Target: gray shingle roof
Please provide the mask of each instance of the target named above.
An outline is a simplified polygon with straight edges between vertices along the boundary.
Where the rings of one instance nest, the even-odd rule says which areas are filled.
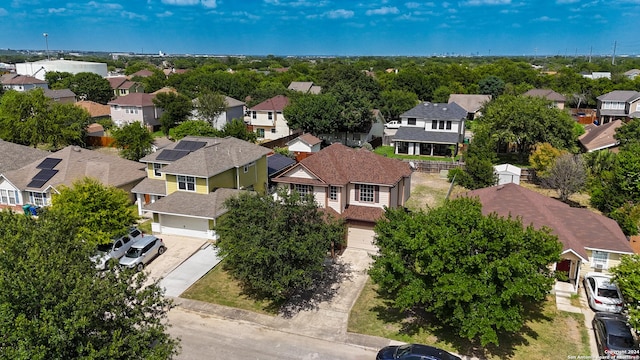
[[[5,172],[18,169],[30,163],[47,157],[50,153],[38,149],[1,140],[0,141],[0,160],[0,173],[5,173]]]
[[[49,98],[55,99],[56,98],[61,98],[74,97],[75,99],[76,94],[72,91],[69,89],[60,89],[56,90],[46,89],[44,91],[44,95]]]
[[[143,210],[159,213],[178,215],[210,219],[215,219],[228,211],[224,206],[224,202],[231,197],[236,196],[245,191],[235,189],[219,188],[214,192],[206,194],[200,194],[188,192],[177,191],[155,202],[145,206]]]
[[[153,195],[166,196],[166,181],[158,179],[145,178],[139,183],[130,191],[133,193],[148,194]]]
[[[423,142],[453,144],[461,142],[460,135],[453,132],[447,132],[427,131],[419,127],[413,127],[401,126],[394,136],[394,141],[404,141]]]
[[[617,90],[610,92],[597,97],[598,100],[603,101],[614,101],[627,102],[631,102],[639,98],[640,98],[640,92],[628,90]]]
[[[484,105],[491,100],[491,95],[473,94],[450,94],[449,98],[448,103],[455,103],[459,105],[469,113],[474,113],[480,110]]]
[[[468,112],[459,105],[455,103],[446,104],[442,103],[436,103],[424,102],[419,104],[401,115],[402,118],[408,117],[412,117],[429,120],[458,120],[465,119]]]

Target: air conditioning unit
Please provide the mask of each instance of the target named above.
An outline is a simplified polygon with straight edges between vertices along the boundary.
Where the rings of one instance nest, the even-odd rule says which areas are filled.
[[[604,265],[600,263],[596,263],[598,264],[594,264],[594,268],[597,270],[602,270],[604,267]]]

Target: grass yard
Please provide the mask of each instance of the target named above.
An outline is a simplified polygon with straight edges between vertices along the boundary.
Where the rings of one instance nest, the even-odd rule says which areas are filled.
[[[181,297],[247,310],[266,315],[276,315],[280,304],[276,304],[269,301],[263,301],[249,297],[242,289],[237,281],[230,276],[224,269],[224,261],[214,268],[182,294]]]
[[[408,313],[400,313],[388,307],[386,302],[377,295],[375,286],[369,280],[351,311],[347,331],[383,337],[400,341],[428,344],[465,355],[473,355],[482,359],[565,359],[570,355],[589,355],[589,341],[583,315],[557,311],[554,298],[550,296],[540,310],[532,311],[522,331],[512,336],[501,336],[499,347],[491,346],[483,348],[460,338],[445,328],[433,325],[436,321],[429,321],[429,317],[424,314]]]
[[[380,146],[374,149],[374,153],[387,157],[392,158],[398,159],[413,160],[433,161],[450,162],[454,161],[449,157],[435,157],[420,155],[407,155],[395,154],[395,148],[392,146]],[[456,159],[460,158],[458,156]]]

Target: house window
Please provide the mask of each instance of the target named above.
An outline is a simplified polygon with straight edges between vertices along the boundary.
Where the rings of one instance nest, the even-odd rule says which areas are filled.
[[[44,193],[30,192],[30,202],[37,206],[45,206],[47,202],[47,200],[46,193]]]
[[[16,192],[12,190],[1,189],[0,192],[0,203],[7,204],[15,205],[17,202],[18,196]]]
[[[299,193],[300,196],[305,196],[309,194],[312,194],[313,190],[312,186],[310,185],[308,185],[294,184],[294,190]]]
[[[416,125],[416,118],[408,118],[408,125]]]
[[[437,129],[438,121],[436,120],[432,120],[432,129]]]
[[[334,186],[330,186],[329,189],[329,199],[333,201],[337,201],[338,199],[338,187]]]
[[[121,95],[125,95],[126,93],[125,89],[120,89],[119,91]]]
[[[439,124],[439,129],[445,129],[445,121],[440,121]]]
[[[257,132],[257,137],[260,138],[264,138],[265,134],[265,130],[261,128],[259,128],[255,131]]]
[[[378,198],[378,187],[374,185],[362,184],[356,184],[356,199],[361,202],[366,202],[373,203],[378,201],[377,196]]]
[[[256,119],[257,117],[257,115],[256,111],[253,111],[252,114],[252,119]]]
[[[452,128],[452,121],[447,121],[446,124],[446,128],[447,130],[451,130]]]
[[[268,120],[273,120],[273,114],[272,112],[268,112]]]
[[[8,199],[7,190],[4,189],[0,189],[0,203],[4,204],[8,204]]]
[[[160,169],[164,166],[163,165],[159,163],[153,163],[154,176],[155,175],[157,177],[161,177]]]
[[[607,267],[608,257],[608,253],[607,252],[599,251],[594,250],[592,253],[592,267],[598,269],[606,269]]]
[[[182,190],[191,191],[195,191],[195,178],[191,176],[179,176],[181,175],[177,176],[178,180],[178,189]]]
[[[276,128],[272,128],[271,131],[272,134],[276,134]]]
[[[249,171],[249,167],[254,166],[255,164],[255,162],[251,162],[251,163],[244,165],[244,173],[247,173]]]

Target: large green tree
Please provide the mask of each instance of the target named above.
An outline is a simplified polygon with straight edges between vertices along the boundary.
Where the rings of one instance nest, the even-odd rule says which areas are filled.
[[[201,120],[189,120],[183,122],[177,126],[171,129],[170,133],[172,138],[176,140],[180,140],[186,136],[197,136],[216,137],[221,136],[221,132],[211,126],[211,124],[205,121]]]
[[[114,145],[120,149],[121,156],[129,160],[137,161],[151,152],[153,143],[153,136],[146,127],[145,127],[139,122],[133,122],[122,127],[113,129],[111,134],[115,141]]]
[[[464,167],[450,170],[448,174],[448,178],[450,182],[454,181],[458,184],[468,189],[477,189],[492,186],[497,183],[497,177],[493,166],[497,161],[497,157],[495,151],[495,144],[490,135],[484,128],[478,127],[473,139],[463,153]]]
[[[224,96],[219,94],[214,93],[207,91],[205,91],[198,96],[195,102],[195,107],[200,120],[204,120],[209,124],[213,126],[215,121],[221,114],[225,112],[228,105],[227,104]]]
[[[296,192],[289,194],[280,190],[277,200],[271,195],[262,195],[245,193],[226,201],[227,214],[216,230],[221,237],[217,244],[225,258],[225,263],[231,274],[250,290],[262,296],[278,301],[286,299],[296,291],[308,289],[312,285],[314,278],[323,271],[323,263],[332,242],[339,244],[344,237],[344,224],[320,212],[311,194],[303,197]]]
[[[161,127],[165,135],[169,135],[169,130],[187,119],[193,109],[193,105],[190,99],[184,95],[172,92],[162,92],[157,94],[153,100],[154,104],[159,107],[162,108],[163,112],[160,118]]]
[[[340,105],[334,96],[327,94],[304,94],[292,97],[291,103],[283,111],[284,116],[290,129],[299,129],[317,135],[325,133],[332,133],[338,129],[338,120],[340,116]]]
[[[85,72],[74,74],[73,78],[69,79],[68,88],[75,93],[79,99],[93,101],[102,104],[106,104],[113,98],[113,91],[108,80],[95,73]]]
[[[118,271],[111,269],[98,274],[89,258],[95,250],[93,237],[79,242],[75,216],[68,218],[61,213],[45,212],[36,219],[4,210],[0,215],[0,323],[0,359],[171,359],[179,349],[179,343],[167,333],[167,313],[172,303],[161,295],[163,291],[157,284],[147,285],[145,273],[134,274],[131,270]]]
[[[620,263],[609,270],[614,275],[614,280],[619,287],[625,301],[628,314],[628,320],[631,326],[635,329],[640,328],[640,255],[635,254],[633,255],[625,255],[621,257]]]
[[[379,286],[380,293],[391,301],[394,307],[401,310],[420,308],[433,315],[446,326],[452,327],[463,338],[480,341],[483,346],[491,343],[499,344],[500,334],[520,331],[525,321],[525,311],[533,305],[544,301],[554,281],[548,265],[559,259],[561,246],[556,236],[545,230],[536,230],[531,226],[524,228],[520,220],[501,218],[494,214],[483,216],[479,200],[465,197],[447,201],[443,206],[426,211],[407,212],[403,209],[387,209],[384,219],[375,224],[376,240],[379,251],[370,270],[371,279]]]
[[[400,115],[416,106],[418,103],[418,96],[413,92],[402,90],[387,90],[381,92],[381,103],[380,110],[387,120],[396,120],[400,119]]]
[[[224,126],[219,136],[224,137],[229,136],[249,142],[254,143],[257,141],[257,135],[255,132],[249,131],[246,125],[242,119],[235,118]]]
[[[45,211],[51,213],[58,218],[73,222],[75,229],[74,233],[78,236],[78,240],[99,244],[107,243],[113,238],[124,234],[127,228],[135,224],[138,217],[136,211],[132,205],[127,193],[123,190],[110,186],[105,186],[95,179],[87,177],[74,182],[71,187],[61,186],[57,188],[57,192],[52,198],[52,204]]]

